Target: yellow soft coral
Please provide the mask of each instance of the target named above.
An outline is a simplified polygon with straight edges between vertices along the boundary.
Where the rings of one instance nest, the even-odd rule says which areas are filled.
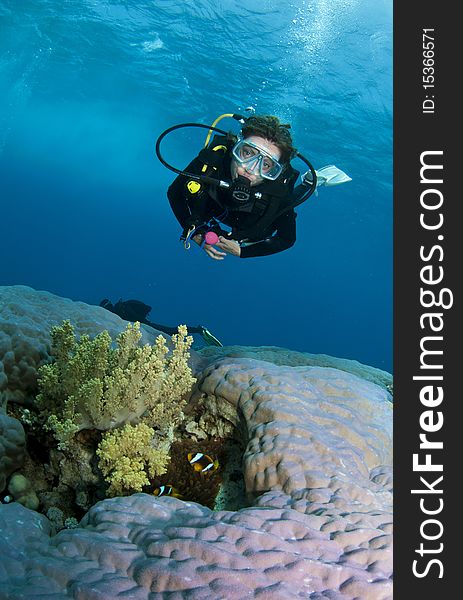
[[[73,435],[81,429],[109,430],[140,418],[159,432],[171,438],[173,429],[183,418],[184,395],[190,390],[195,380],[188,365],[189,351],[193,338],[187,335],[187,326],[179,326],[177,335],[172,336],[173,349],[170,355],[165,338],[159,335],[154,345],[138,346],[141,336],[139,323],[130,324],[116,339],[116,348],[111,347],[112,341],[108,332],[104,331],[91,340],[86,334],[76,341],[73,327],[68,320],[52,329],[52,353],[55,357],[55,362],[39,368],[39,393],[37,403],[61,447],[65,447]]]
[[[153,477],[166,473],[166,466],[169,460],[169,456],[166,450],[156,449],[152,447],[154,430],[143,423],[133,426],[127,424],[122,428],[105,433],[96,452],[100,459],[99,466],[106,480],[110,485],[107,491],[108,496],[124,495],[128,493],[141,491],[144,486],[149,484],[148,476]]]

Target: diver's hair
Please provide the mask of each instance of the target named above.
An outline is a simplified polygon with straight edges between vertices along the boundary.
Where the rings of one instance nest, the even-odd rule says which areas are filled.
[[[291,125],[281,123],[278,117],[269,115],[256,115],[248,118],[243,126],[241,131],[244,138],[254,135],[267,139],[278,147],[281,151],[281,162],[286,163],[290,161],[296,154],[297,150],[294,148],[291,136],[289,132]]]

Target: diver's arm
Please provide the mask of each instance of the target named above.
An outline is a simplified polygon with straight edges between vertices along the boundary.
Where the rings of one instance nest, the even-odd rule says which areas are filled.
[[[161,324],[157,324],[147,320],[144,322],[151,327],[157,330],[167,334],[171,336],[178,333],[178,327],[172,327]],[[194,326],[186,325],[189,334],[202,333],[204,328],[201,326]]]
[[[285,250],[293,246],[296,240],[296,213],[292,210],[283,214],[275,221],[276,231],[274,235],[256,243],[241,247],[240,258],[247,258],[271,255]]]
[[[303,182],[294,188],[294,189],[291,195],[291,202],[297,203],[302,196],[307,192],[311,184],[311,182],[307,180],[303,180]]]
[[[185,189],[185,185],[188,178],[183,175],[178,175],[168,189],[167,194],[172,211],[183,229],[188,226],[189,221],[191,214],[188,204]],[[203,163],[196,157],[184,170],[189,173],[200,174]]]
[[[167,334],[171,336],[178,333],[178,328],[176,327],[172,327],[160,324],[154,323],[150,321],[146,320],[145,323],[146,324],[151,327],[157,330]]]

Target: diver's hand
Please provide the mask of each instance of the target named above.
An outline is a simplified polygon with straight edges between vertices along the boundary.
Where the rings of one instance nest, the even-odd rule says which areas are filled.
[[[218,250],[212,245],[205,244],[203,248],[210,258],[217,260],[224,260],[226,253],[222,252]]]
[[[223,260],[227,254],[225,252],[221,252],[212,245],[204,244],[203,249],[209,257],[215,260]],[[201,234],[197,234],[192,238],[200,247],[203,241],[203,237]]]
[[[238,242],[234,240],[226,238],[222,236],[219,236],[219,240],[216,245],[227,253],[240,257],[241,253],[241,248]]]

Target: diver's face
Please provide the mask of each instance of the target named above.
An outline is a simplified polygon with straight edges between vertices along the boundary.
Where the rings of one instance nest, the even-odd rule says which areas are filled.
[[[259,172],[259,168],[257,164],[252,165],[240,164],[233,158],[231,162],[231,171],[232,179],[234,180],[239,176],[247,178],[252,186],[258,185],[264,181]],[[281,150],[274,144],[270,141],[262,137],[253,135],[246,138],[249,141],[256,145],[279,161],[281,157]]]

